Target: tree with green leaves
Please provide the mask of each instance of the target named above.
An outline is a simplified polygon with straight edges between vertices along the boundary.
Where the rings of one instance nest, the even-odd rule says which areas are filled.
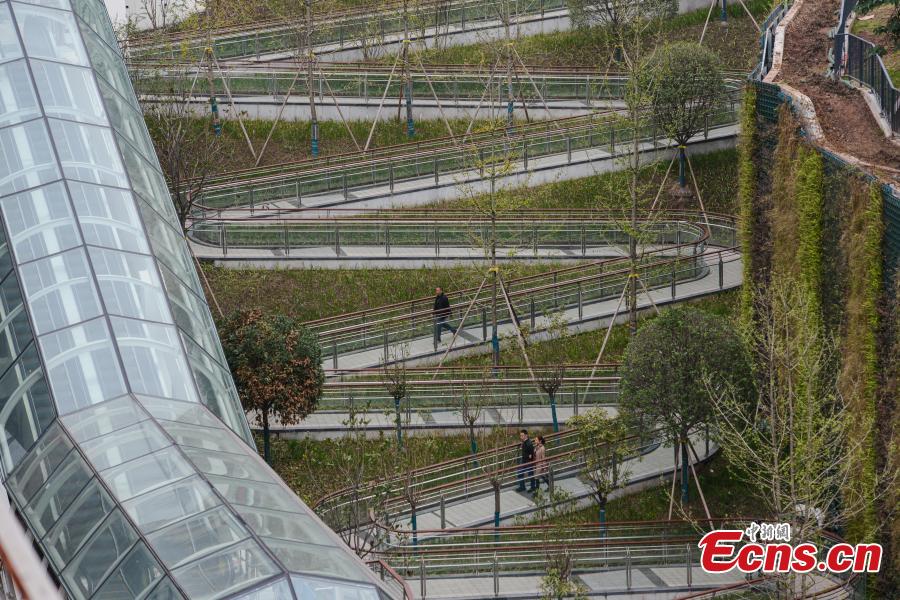
[[[252,414],[263,430],[265,461],[270,461],[270,425],[273,418],[283,425],[295,424],[314,411],[321,395],[325,377],[321,364],[321,350],[314,335],[300,325],[298,320],[282,315],[266,316],[258,309],[238,311],[229,316],[221,329],[222,344],[245,411]]]
[[[650,91],[650,109],[656,126],[677,143],[679,155],[679,186],[682,191],[686,190],[686,146],[690,139],[704,130],[720,108],[725,97],[725,85],[719,57],[707,47],[691,42],[676,42],[664,46],[655,53],[645,74],[649,79],[647,86]]]
[[[599,523],[606,523],[606,506],[610,496],[614,491],[623,487],[627,482],[629,473],[623,464],[627,456],[634,449],[629,437],[629,428],[622,418],[609,416],[604,409],[595,409],[572,418],[568,424],[578,432],[578,439],[583,461],[582,475],[587,481],[597,503]]]
[[[656,423],[664,428],[670,442],[681,450],[681,472],[682,502],[688,502],[689,434],[699,427],[714,422],[715,410],[707,388],[709,382],[717,389],[730,389],[735,398],[749,399],[752,395],[753,382],[746,350],[740,336],[728,322],[722,318],[691,307],[679,307],[667,311],[641,328],[629,344],[623,366],[620,393],[621,410],[630,423]]]

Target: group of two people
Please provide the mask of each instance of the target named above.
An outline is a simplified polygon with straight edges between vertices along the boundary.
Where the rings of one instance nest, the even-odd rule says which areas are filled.
[[[525,480],[529,480],[529,491],[533,493],[540,489],[541,482],[545,482],[550,490],[550,483],[548,466],[545,454],[545,442],[544,437],[540,435],[530,438],[527,429],[522,429],[519,433],[521,452],[520,466],[517,472],[518,487],[517,491],[526,492]]]

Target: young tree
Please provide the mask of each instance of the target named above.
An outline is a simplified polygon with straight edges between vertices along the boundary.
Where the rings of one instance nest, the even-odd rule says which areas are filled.
[[[640,329],[628,347],[622,371],[620,398],[622,410],[630,422],[637,422],[642,415],[648,423],[659,423],[664,427],[671,443],[681,448],[682,463],[681,467],[682,502],[688,501],[689,433],[700,425],[712,422],[715,412],[707,390],[707,382],[712,382],[719,389],[731,389],[736,399],[748,399],[752,392],[752,379],[745,349],[741,339],[723,318],[689,307],[679,307],[667,311]]]
[[[654,123],[669,137],[677,143],[679,154],[679,186],[681,199],[688,195],[686,184],[686,146],[690,139],[705,129],[723,102],[725,95],[724,79],[719,66],[721,62],[718,56],[706,47],[692,42],[679,42],[666,45],[655,53],[645,74],[649,79],[647,86],[650,91],[650,108]]]
[[[403,447],[403,436],[402,401],[406,398],[408,391],[407,383],[408,377],[404,354],[399,356],[394,356],[393,362],[387,362],[383,367],[383,372],[384,376],[383,385],[394,401],[395,423],[396,434],[398,447]]]
[[[475,427],[483,412],[484,408],[484,398],[490,395],[489,384],[486,373],[477,384],[477,389],[473,390],[471,385],[464,385],[460,394],[461,408],[461,418],[468,429],[471,453],[474,455],[478,453],[478,447],[477,438],[475,432]]]
[[[245,411],[252,414],[263,429],[265,460],[270,461],[270,423],[273,418],[284,425],[294,424],[315,410],[324,385],[324,374],[321,364],[321,351],[314,335],[300,325],[298,321],[283,315],[267,316],[257,309],[234,312],[224,323],[221,333],[223,347]]]
[[[606,507],[610,494],[625,485],[630,474],[623,464],[627,456],[633,449],[633,445],[627,441],[629,430],[622,418],[609,416],[604,409],[595,409],[573,418],[570,422],[571,427],[577,430],[580,447],[584,463],[582,474],[589,484],[598,507],[600,524],[606,523]]]
[[[559,432],[559,425],[557,413],[556,396],[557,393],[564,383],[566,375],[566,366],[562,364],[557,364],[537,368],[535,372],[538,386],[547,396],[550,403],[553,427],[554,432]]]

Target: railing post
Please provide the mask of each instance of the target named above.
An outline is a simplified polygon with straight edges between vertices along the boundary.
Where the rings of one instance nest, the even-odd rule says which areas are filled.
[[[336,257],[340,257],[340,233],[339,226],[335,225],[334,236],[334,245]]]
[[[349,200],[349,193],[348,188],[347,177],[346,173],[342,173],[342,180],[343,196],[345,200]]]
[[[434,182],[436,187],[439,186],[439,180],[438,163],[436,155],[433,159]]]
[[[283,243],[286,257],[288,256],[290,251],[288,231],[286,223],[283,227]]]
[[[673,264],[671,275],[671,297],[673,300],[676,296],[676,263]]]
[[[434,230],[434,241],[435,257],[439,256],[440,252],[439,230],[437,225],[435,225]]]
[[[440,499],[440,525],[441,529],[445,529],[446,527],[445,496],[441,494]]]
[[[424,599],[427,594],[426,575],[425,560],[423,556],[420,560],[420,597]]]
[[[721,252],[719,253],[718,268],[718,274],[719,290],[723,289],[724,285],[724,279],[723,260]]]
[[[493,560],[493,578],[494,596],[498,598],[500,591],[499,573],[498,564],[498,560],[497,555],[498,554],[494,553]]]
[[[572,160],[571,137],[567,135],[566,140],[567,157],[567,161],[570,165],[572,161]]]
[[[582,224],[581,229],[581,251],[582,257],[586,257],[586,228]]]
[[[690,543],[685,545],[686,555],[686,580],[688,588],[692,588],[692,564],[691,547]]]
[[[389,177],[389,186],[390,194],[394,194],[394,171],[393,164],[389,163],[388,167]]]
[[[704,425],[704,432],[705,452],[704,456],[707,457],[709,456],[710,448],[709,424],[708,423]]]
[[[517,400],[518,418],[518,422],[521,426],[524,420],[524,402],[522,388],[521,384],[518,384],[517,389]]]
[[[386,256],[389,257],[390,255],[390,229],[388,224],[385,224],[385,228],[384,232],[385,238],[385,248]]]
[[[615,151],[616,139],[614,125],[610,132],[610,155],[615,155]]]
[[[555,490],[555,477],[554,468],[552,464],[548,465],[548,487],[550,495],[552,496]]]
[[[332,346],[332,357],[333,367],[334,369],[338,369],[338,359],[337,342],[336,340]]]
[[[528,147],[527,140],[523,142],[523,155],[524,167],[527,171],[528,167]]]
[[[578,315],[580,321],[583,317],[583,313],[582,292],[582,284],[579,282],[577,286],[577,295]]]
[[[383,363],[387,364],[389,354],[388,351],[388,333],[386,327],[383,331],[383,354],[384,358]]]
[[[534,298],[532,295],[530,298],[530,323],[532,332],[535,328],[536,322],[535,307],[535,303]]]
[[[632,586],[631,559],[631,549],[626,547],[626,589],[630,590]]]
[[[573,395],[574,415],[578,417],[579,411],[579,393],[577,384],[575,384]]]
[[[482,308],[481,315],[483,341],[487,341],[487,312],[486,308]]]

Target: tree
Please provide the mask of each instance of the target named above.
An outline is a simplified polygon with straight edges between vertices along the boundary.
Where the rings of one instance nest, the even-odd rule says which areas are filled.
[[[636,22],[650,20],[656,18],[670,16],[677,11],[678,4],[677,0],[650,0],[646,2],[641,2],[633,0],[567,0],[572,22],[579,27],[586,27],[597,26],[620,31]]]
[[[401,408],[403,399],[407,397],[408,389],[407,383],[408,378],[405,353],[392,354],[392,359],[386,356],[383,371],[384,376],[383,385],[394,401],[395,423],[397,442],[398,447],[403,447],[402,425],[403,426],[402,412]]]
[[[265,460],[270,461],[270,421],[275,418],[283,425],[295,424],[315,410],[324,385],[324,372],[321,365],[321,350],[313,334],[299,325],[299,321],[283,315],[266,316],[258,309],[234,312],[225,322],[221,333],[223,347],[245,411],[253,414],[263,428]]]
[[[690,139],[705,129],[724,99],[724,79],[719,65],[721,61],[715,53],[704,46],[689,42],[677,42],[665,46],[655,53],[645,74],[651,79],[647,84],[650,94],[650,107],[654,121],[667,135],[677,143],[679,152],[679,184],[682,191],[686,188],[685,164],[686,160],[686,145]]]
[[[577,430],[579,443],[584,464],[582,474],[587,481],[596,500],[601,524],[606,523],[606,507],[610,494],[627,483],[630,472],[622,465],[634,446],[628,442],[629,429],[623,419],[609,416],[604,409],[595,409],[573,418],[570,422],[571,427]]]
[[[681,448],[682,463],[681,467],[682,503],[688,500],[688,463],[689,433],[699,426],[713,421],[715,413],[706,385],[711,381],[716,390],[731,389],[735,398],[750,398],[753,386],[746,351],[741,339],[723,318],[689,307],[679,307],[667,311],[641,328],[628,346],[621,379],[620,400],[623,413],[634,424],[642,417],[649,423],[658,423],[663,426],[671,443]]]
[[[556,396],[557,393],[564,383],[566,375],[566,366],[562,364],[556,364],[543,367],[539,367],[535,372],[538,386],[547,396],[550,402],[553,428],[554,432],[559,432],[559,425],[557,413]]]

